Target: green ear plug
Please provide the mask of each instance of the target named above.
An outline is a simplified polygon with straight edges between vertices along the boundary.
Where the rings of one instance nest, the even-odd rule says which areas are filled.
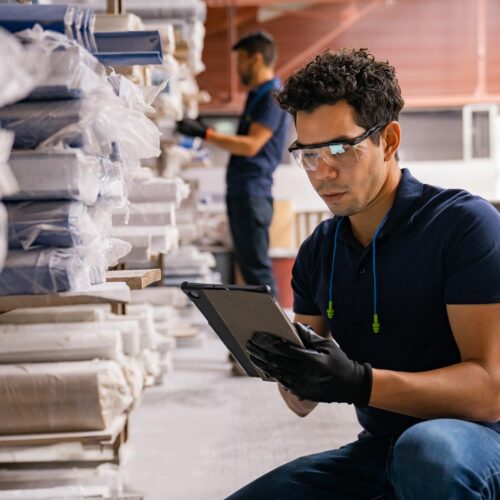
[[[380,332],[380,325],[378,317],[378,314],[374,314],[373,316],[373,320],[374,322],[372,324],[373,332],[376,334]]]
[[[334,313],[335,311],[333,308],[333,300],[329,300],[328,304],[327,315],[329,319],[332,319],[334,317]]]

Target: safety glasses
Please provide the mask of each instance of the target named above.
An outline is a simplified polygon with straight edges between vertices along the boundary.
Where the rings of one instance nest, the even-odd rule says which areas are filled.
[[[382,125],[376,125],[355,138],[341,141],[330,142],[313,144],[305,146],[299,144],[295,141],[288,149],[291,154],[298,165],[308,171],[316,171],[320,159],[329,166],[339,169],[344,169],[352,167],[362,159],[366,154],[367,150],[366,145],[360,144],[373,134],[381,130]]]

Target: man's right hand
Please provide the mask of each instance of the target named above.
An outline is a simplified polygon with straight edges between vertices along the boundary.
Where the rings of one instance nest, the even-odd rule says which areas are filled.
[[[185,118],[182,120],[177,122],[177,131],[184,135],[191,137],[199,137],[205,139],[209,127],[200,120],[196,120]]]

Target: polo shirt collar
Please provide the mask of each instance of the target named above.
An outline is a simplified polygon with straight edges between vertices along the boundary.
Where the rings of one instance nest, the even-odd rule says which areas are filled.
[[[389,212],[386,222],[382,228],[378,238],[401,231],[412,223],[420,208],[424,184],[413,177],[408,169],[402,169],[402,173],[393,204]],[[345,241],[355,243],[349,223],[347,225],[345,220],[339,231],[339,237]]]
[[[393,234],[404,229],[408,226],[413,223],[414,219],[417,214],[422,202],[423,189],[424,185],[419,181],[413,177],[408,169],[402,169],[402,175],[397,190],[393,205],[390,210],[388,217],[381,231],[381,235],[388,235]]]

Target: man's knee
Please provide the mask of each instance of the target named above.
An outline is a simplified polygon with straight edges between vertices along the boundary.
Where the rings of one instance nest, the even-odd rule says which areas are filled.
[[[392,481],[398,498],[418,498],[421,491],[431,491],[435,493],[428,498],[440,498],[439,495],[460,489],[471,483],[473,464],[469,464],[470,458],[467,447],[467,426],[462,422],[450,419],[439,419],[423,422],[411,427],[401,435],[394,446],[391,470]],[[459,482],[465,483],[460,487]]]

